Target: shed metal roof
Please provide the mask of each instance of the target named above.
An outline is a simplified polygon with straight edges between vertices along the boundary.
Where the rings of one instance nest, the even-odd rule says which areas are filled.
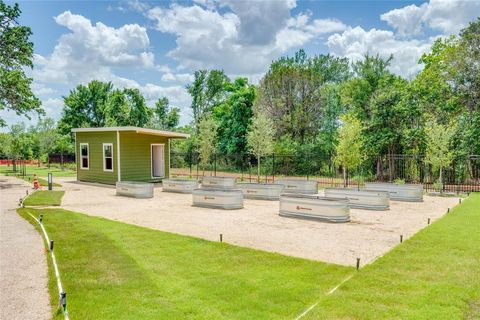
[[[98,132],[121,131],[132,131],[141,134],[145,134],[154,135],[173,138],[187,138],[191,136],[188,134],[178,132],[166,131],[154,129],[150,129],[138,127],[130,126],[123,127],[109,127],[87,128],[74,128],[70,131],[74,132]]]

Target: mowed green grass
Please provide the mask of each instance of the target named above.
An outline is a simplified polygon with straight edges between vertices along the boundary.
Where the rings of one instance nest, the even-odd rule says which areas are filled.
[[[54,181],[58,177],[72,177],[76,176],[76,172],[72,170],[67,169],[63,170],[57,167],[53,167],[49,168],[43,166],[39,167],[35,165],[26,165],[26,175],[24,176],[22,175],[21,166],[17,164],[17,172],[12,171],[14,166],[0,165],[0,174],[11,176],[15,176],[20,179],[22,179],[33,184],[33,174],[36,174],[40,185],[43,186],[48,186],[48,181],[43,177],[47,177],[48,173],[52,173],[53,177],[53,187],[61,187],[62,185]]]
[[[61,200],[64,194],[64,191],[46,190],[38,190],[28,196],[24,201],[24,205],[29,206],[61,206]]]
[[[48,173],[52,173],[54,178],[57,177],[72,177],[76,176],[76,171],[65,168],[64,170],[56,166],[52,166],[49,168],[45,166],[30,165],[26,165],[26,172],[27,176],[31,176],[34,174],[41,177],[47,177]],[[0,173],[14,175],[13,168],[12,164],[9,166],[5,165],[0,165]],[[21,173],[22,167],[21,165],[17,165],[17,175]]]
[[[287,319],[292,319],[347,277],[355,272],[352,268],[301,259],[270,253],[158,231],[58,209],[36,209],[26,208],[18,210],[21,215],[32,222],[29,212],[36,216],[44,214],[44,224],[51,239],[55,241],[55,251],[68,300],[68,308],[71,319]],[[58,294],[53,274],[50,267],[50,287],[52,305],[58,305]],[[58,309],[54,319],[63,319]]]
[[[374,263],[364,268],[329,297],[322,299],[319,305],[310,312],[304,319],[449,319],[480,319],[480,193],[471,195],[444,217],[402,244]]]

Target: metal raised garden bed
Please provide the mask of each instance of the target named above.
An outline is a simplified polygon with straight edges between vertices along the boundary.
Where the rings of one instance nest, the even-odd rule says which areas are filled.
[[[340,223],[350,221],[350,210],[347,199],[334,199],[326,197],[318,196],[297,195],[293,194],[287,194],[280,197],[280,208],[279,215],[285,217],[289,217],[315,220]]]
[[[233,189],[194,189],[193,192],[193,206],[202,207],[224,209],[239,209],[243,208],[243,194],[241,190]]]
[[[228,189],[234,189],[236,186],[236,179],[233,177],[221,177],[205,176],[202,178],[202,182],[201,187],[204,188],[209,188]]]
[[[406,184],[384,183],[365,183],[365,190],[385,191],[389,192],[391,200],[399,201],[418,202],[423,202],[423,184]]]
[[[284,184],[256,183],[241,183],[237,184],[237,188],[243,191],[244,198],[250,199],[269,200],[279,200],[280,196],[284,189]]]
[[[146,182],[126,181],[116,182],[116,195],[123,196],[138,198],[152,198],[154,191],[154,184]]]
[[[355,189],[339,188],[325,188],[325,197],[342,198],[347,198],[349,201],[349,205],[351,208],[355,208],[373,210],[389,210],[389,193],[384,191],[360,190]]]
[[[198,181],[194,180],[178,179],[166,179],[162,180],[162,191],[166,192],[187,193],[192,193],[194,189],[197,189],[199,184]]]
[[[303,180],[285,179],[281,179],[276,181],[277,184],[281,184],[285,186],[283,193],[306,194],[317,194],[318,192],[318,182],[314,180]]]

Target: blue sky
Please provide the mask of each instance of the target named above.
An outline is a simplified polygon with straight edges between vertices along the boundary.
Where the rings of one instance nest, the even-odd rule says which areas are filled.
[[[166,1],[145,2],[136,0],[119,1],[35,1],[19,2],[23,12],[19,23],[30,26],[33,32],[32,40],[35,46],[35,68],[28,73],[34,80],[33,90],[42,101],[48,116],[59,119],[63,104],[62,97],[77,85],[96,79],[110,81],[117,87],[136,87],[145,95],[150,106],[161,96],[168,96],[172,105],[182,108],[181,123],[188,123],[192,117],[189,109],[190,99],[184,87],[191,81],[193,71],[200,68],[223,68],[230,77],[246,76],[253,82],[259,82],[272,60],[304,48],[309,55],[330,53],[334,55],[347,57],[353,61],[359,59],[367,52],[383,56],[394,55],[391,71],[410,79],[423,67],[416,62],[423,52],[427,52],[436,37],[456,34],[480,13],[480,1],[438,0],[426,1],[305,1],[283,0],[247,1],[224,0]],[[33,122],[3,110],[0,115],[9,125],[19,121]]]

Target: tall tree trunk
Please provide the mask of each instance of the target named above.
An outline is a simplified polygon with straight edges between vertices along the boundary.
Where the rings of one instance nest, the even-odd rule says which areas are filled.
[[[377,180],[383,180],[382,168],[381,157],[379,156],[377,157],[376,168],[376,174]]]
[[[62,165],[64,165],[63,160],[63,151],[61,154],[61,169],[64,170],[64,166]]]
[[[344,187],[345,189],[348,185],[348,183],[347,178],[348,180],[347,174],[347,170],[346,166],[342,166],[343,176],[344,183]]]
[[[17,171],[17,165],[16,160],[14,157],[12,160],[13,172],[16,173]]]
[[[260,156],[258,156],[257,161],[257,183],[260,183]]]
[[[442,193],[444,189],[443,184],[443,169],[444,168],[440,167],[439,180],[440,186],[441,184],[441,188],[440,192]]]

